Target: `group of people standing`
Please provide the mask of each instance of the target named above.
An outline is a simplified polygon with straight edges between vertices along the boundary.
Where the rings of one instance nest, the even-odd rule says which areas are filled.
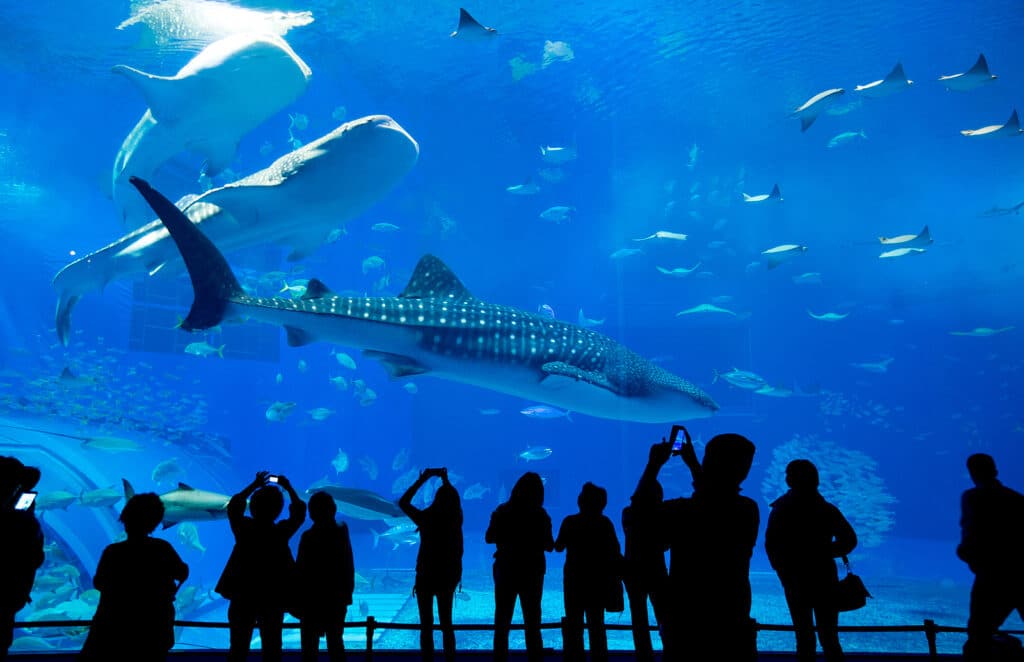
[[[646,603],[651,602],[667,660],[753,662],[757,656],[755,624],[751,618],[749,567],[761,520],[757,503],[740,492],[754,459],[755,445],[740,434],[721,434],[710,440],[700,461],[691,441],[654,443],[630,504],[621,512],[626,553],[622,554],[614,525],[605,514],[607,491],[587,481],[578,496],[579,512],[564,518],[556,536],[544,503],[544,480],[531,471],[520,476],[508,500],[493,511],[484,539],[494,546],[494,659],[508,659],[509,632],[517,599],[523,614],[527,655],[531,662],[542,660],[541,607],[547,552],[564,551],[564,654],[568,660],[583,660],[585,623],[593,660],[608,659],[605,611],[622,611],[628,593],[636,655],[641,662],[654,659]],[[226,511],[236,543],[215,590],[229,600],[230,660],[246,660],[255,627],[260,630],[264,660],[281,660],[283,617],[290,612],[300,619],[303,660],[317,660],[320,639],[325,636],[330,660],[344,660],[343,626],[353,595],[355,571],[348,527],[336,520],[337,505],[326,492],[312,494],[308,510],[314,525],[302,534],[295,558],[289,543],[305,521],[307,507],[286,477],[259,472],[251,483],[231,498]],[[135,494],[121,511],[127,539],[106,547],[93,578],[101,599],[81,654],[83,660],[116,659],[120,652],[131,651],[135,660],[163,660],[174,642],[174,596],[188,576],[188,568],[168,542],[150,536],[164,518],[164,506],[157,494]],[[856,534],[842,513],[819,494],[817,467],[800,458],[786,466],[787,492],[772,503],[765,534],[766,553],[781,581],[794,626],[798,661],[815,660],[815,629],[827,662],[842,660],[834,598],[839,581],[835,559],[847,556],[857,544]],[[956,551],[977,576],[972,590],[965,659],[975,662],[996,660],[997,630],[1013,609],[1024,610],[1024,574],[1018,556],[1024,545],[1024,496],[1000,484],[992,457],[976,453],[966,463],[975,487],[963,493],[961,542]],[[462,579],[463,519],[460,496],[443,469],[425,469],[398,501],[421,535],[414,588],[422,627],[420,641],[424,659],[433,659],[433,610],[436,601],[445,660],[455,659],[456,643],[452,620],[454,598]],[[30,500],[24,498],[39,481],[39,471],[7,456],[0,459],[0,629],[0,661],[8,655],[16,613],[29,602],[34,575],[44,560],[42,532]],[[657,474],[676,455],[692,472],[692,495],[665,499]],[[442,480],[429,506],[413,506],[415,493],[433,476]],[[279,520],[288,494],[288,517]]]

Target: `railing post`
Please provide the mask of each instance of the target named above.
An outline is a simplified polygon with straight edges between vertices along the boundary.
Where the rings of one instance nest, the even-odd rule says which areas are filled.
[[[372,662],[373,658],[373,638],[376,627],[376,620],[372,615],[366,617],[366,662]]]
[[[562,645],[563,657],[567,647],[567,643],[570,639],[569,640],[568,624],[568,620],[564,615],[560,621],[562,641]]]
[[[937,643],[937,634],[935,621],[931,619],[924,619],[924,626],[926,637],[928,643],[929,659],[934,660],[938,660]]]

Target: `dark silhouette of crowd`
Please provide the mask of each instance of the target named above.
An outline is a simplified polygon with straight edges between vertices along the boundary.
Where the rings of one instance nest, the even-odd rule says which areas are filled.
[[[544,659],[540,619],[547,552],[565,552],[562,630],[566,660],[585,659],[584,630],[595,662],[609,658],[604,612],[623,612],[628,594],[636,658],[645,662],[654,658],[646,604],[650,601],[663,645],[663,659],[674,662],[756,661],[756,626],[751,617],[750,561],[761,524],[758,504],[741,493],[755,455],[755,444],[739,434],[720,434],[709,440],[700,459],[685,427],[674,426],[671,438],[654,444],[628,506],[620,513],[625,542],[624,555],[613,522],[605,514],[607,490],[586,481],[577,497],[579,511],[564,518],[554,537],[552,521],[544,507],[545,481],[535,472],[525,472],[491,516],[484,540],[494,546],[494,658],[500,662],[508,659],[510,631],[517,599],[523,616],[527,657],[533,662]],[[342,635],[355,586],[354,559],[347,525],[337,522],[337,505],[329,493],[315,492],[308,501],[312,525],[302,536],[293,559],[290,542],[305,521],[307,507],[287,478],[263,472],[231,499],[226,509],[235,544],[215,590],[229,600],[230,660],[246,660],[254,629],[260,629],[263,660],[281,660],[283,618],[287,612],[299,618],[303,661],[316,661],[322,636],[332,662],[346,659]],[[819,493],[819,469],[807,459],[795,459],[785,468],[788,491],[771,503],[764,540],[767,556],[781,583],[792,620],[799,662],[815,660],[816,636],[827,662],[844,660],[837,627],[847,580],[840,581],[836,562],[854,551],[858,537],[842,512]],[[168,542],[150,536],[166,515],[160,496],[148,493],[131,496],[120,514],[127,538],[105,548],[93,579],[101,597],[80,659],[115,660],[128,650],[134,660],[163,660],[174,643],[174,599],[189,570]],[[1000,483],[993,457],[975,453],[966,462],[974,486],[962,493],[961,540],[956,552],[974,574],[964,658],[970,662],[994,661],[1020,643],[997,632],[1014,609],[1024,618],[1024,496]],[[455,660],[456,638],[452,623],[453,605],[462,580],[463,518],[461,499],[445,468],[425,469],[397,502],[420,536],[414,589],[420,618],[420,647],[424,660],[434,659],[434,630],[440,628],[445,661]],[[0,619],[0,659],[6,658],[17,613],[30,601],[35,572],[44,562],[43,538],[32,498],[41,473],[13,458],[0,457]],[[676,457],[692,476],[692,493],[666,499],[658,474]],[[441,483],[422,509],[412,502],[433,477]],[[439,627],[433,626],[436,601]]]

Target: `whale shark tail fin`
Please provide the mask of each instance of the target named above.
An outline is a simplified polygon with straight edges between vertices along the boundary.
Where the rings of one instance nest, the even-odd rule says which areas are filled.
[[[173,122],[187,115],[188,108],[184,104],[185,100],[180,92],[177,79],[169,77],[150,74],[126,65],[117,65],[112,68],[112,72],[124,76],[139,89],[151,111],[153,118],[160,122]]]
[[[145,181],[137,177],[131,177],[130,181],[139,191],[167,229],[183,258],[191,280],[194,292],[194,300],[188,315],[181,324],[181,328],[187,331],[207,329],[221,323],[230,297],[243,294],[243,290],[224,257],[216,247],[177,207]]]
[[[991,76],[986,58],[983,54],[980,54],[976,62],[965,74],[978,75]]]

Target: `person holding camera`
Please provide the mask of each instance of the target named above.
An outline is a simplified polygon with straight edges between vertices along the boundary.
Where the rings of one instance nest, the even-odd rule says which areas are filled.
[[[215,590],[229,601],[228,618],[230,629],[230,648],[228,658],[229,662],[244,662],[248,657],[253,630],[259,626],[264,660],[276,662],[282,659],[282,630],[284,615],[294,597],[296,580],[295,562],[288,542],[305,521],[306,506],[285,476],[271,476],[267,471],[260,471],[249,485],[231,498],[227,507],[228,519],[236,542]],[[289,494],[289,517],[279,522],[275,521],[283,511],[284,500],[280,487]],[[247,499],[252,517],[245,517]]]
[[[420,536],[420,546],[417,559],[414,591],[416,596],[421,626],[420,641],[421,652],[424,660],[432,660],[434,651],[433,632],[433,605],[436,598],[445,660],[454,662],[456,645],[452,621],[454,595],[462,577],[463,535],[462,531],[463,517],[460,495],[449,480],[446,468],[433,468],[422,471],[417,479],[403,494],[398,503],[403,512],[417,525]],[[432,504],[421,510],[412,504],[413,497],[431,477],[441,478],[442,484],[436,491]]]
[[[16,613],[31,601],[30,594],[37,570],[44,562],[43,539],[41,528],[35,516],[33,489],[40,479],[40,470],[34,467],[27,467],[14,457],[0,457],[0,536],[4,542],[0,546],[0,660],[6,659],[12,640]]]
[[[680,660],[750,662],[756,659],[756,630],[750,616],[752,599],[749,578],[749,565],[759,528],[759,509],[755,501],[740,494],[742,484],[750,470],[755,452],[754,444],[743,436],[731,433],[717,435],[708,442],[702,462],[698,462],[695,449],[688,433],[683,426],[673,426],[672,440],[654,444],[650,449],[648,463],[639,482],[638,490],[653,489],[659,471],[674,455],[680,456],[694,475],[694,491],[691,496],[665,500],[660,510],[668,547],[671,551],[668,588],[665,594],[667,624],[663,629],[664,659],[668,661]],[[680,431],[685,434],[685,443],[677,442]]]

